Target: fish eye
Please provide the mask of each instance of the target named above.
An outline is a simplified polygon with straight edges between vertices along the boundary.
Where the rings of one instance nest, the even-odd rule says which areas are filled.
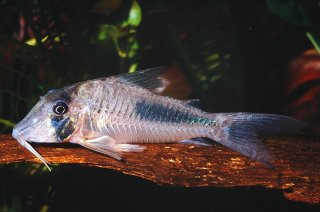
[[[64,102],[62,101],[58,101],[54,104],[53,108],[53,112],[57,115],[61,115],[65,114],[68,110],[68,105]]]

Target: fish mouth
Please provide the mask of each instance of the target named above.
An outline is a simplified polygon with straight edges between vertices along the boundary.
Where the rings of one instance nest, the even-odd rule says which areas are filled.
[[[15,138],[17,140],[22,140],[30,142],[45,142],[45,139],[40,139],[35,137],[29,136],[31,135],[27,136],[25,135],[29,133],[25,133],[26,129],[28,129],[28,127],[26,127],[22,129],[18,129],[15,127],[14,126],[12,133],[13,138]]]
[[[13,130],[12,134],[13,138],[17,139],[17,138],[21,137],[21,136],[20,132],[15,128],[17,127],[14,127]]]

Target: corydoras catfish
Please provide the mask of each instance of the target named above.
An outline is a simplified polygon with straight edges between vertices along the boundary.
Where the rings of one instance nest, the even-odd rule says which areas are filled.
[[[240,113],[211,113],[205,112],[198,107],[198,100],[179,100],[157,94],[164,86],[164,81],[161,76],[163,72],[162,67],[140,71],[132,74],[126,74],[81,82],[59,89],[49,91],[45,96],[41,97],[39,101],[23,120],[13,128],[13,137],[17,139],[20,144],[26,148],[42,161],[49,169],[48,162],[36,152],[28,142],[50,143],[67,142],[75,143],[87,148],[110,156],[120,161],[122,152],[141,152],[146,148],[138,144],[145,143],[163,143],[182,142],[208,146],[208,139],[219,143],[259,162],[270,165],[272,159],[272,155],[258,138],[258,133],[279,133],[297,130],[302,126],[301,122],[287,116],[268,114]]]

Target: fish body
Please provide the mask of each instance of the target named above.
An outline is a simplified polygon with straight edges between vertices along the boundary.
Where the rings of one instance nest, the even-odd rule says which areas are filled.
[[[32,142],[50,143],[67,142],[79,144],[90,149],[110,156],[116,159],[121,159],[122,152],[140,152],[145,149],[140,143],[166,143],[181,142],[208,145],[204,138],[212,140],[265,164],[269,165],[272,158],[271,154],[257,137],[258,133],[280,133],[284,131],[293,131],[301,128],[302,123],[292,118],[280,115],[244,113],[209,113],[202,110],[198,107],[198,100],[191,100],[183,101],[164,96],[158,95],[165,85],[161,76],[163,70],[159,68],[145,70],[132,74],[127,74],[81,82],[59,89],[48,92],[40,100],[23,120],[14,127],[13,136],[24,146],[46,164],[47,163],[31,146],[27,141]]]

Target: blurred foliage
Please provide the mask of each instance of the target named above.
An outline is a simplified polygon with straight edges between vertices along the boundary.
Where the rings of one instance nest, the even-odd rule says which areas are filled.
[[[141,9],[139,5],[136,1],[133,1],[129,12],[128,18],[120,23],[120,25],[104,24],[100,25],[100,29],[98,37],[98,40],[103,42],[109,39],[113,41],[118,53],[119,57],[124,58],[134,58],[139,47],[137,40],[135,37],[136,31],[136,27],[138,27],[141,21]],[[131,63],[131,67],[135,67],[137,66]]]
[[[107,76],[127,72],[133,72],[138,69],[175,64],[179,64],[194,89],[193,95],[205,99],[221,98],[223,102],[229,97],[224,94],[232,91],[232,96],[238,99],[238,105],[242,105],[241,89],[242,83],[239,71],[229,66],[233,49],[232,24],[230,13],[226,4],[219,1],[208,2],[206,8],[189,3],[185,3],[185,8],[174,15],[173,21],[168,21],[168,17],[173,15],[164,8],[171,7],[176,11],[181,4],[177,3],[155,1],[142,4],[135,0],[128,1],[114,0],[79,1],[58,1],[16,0],[14,1],[2,1],[0,5],[0,68],[2,75],[0,82],[0,132],[10,132],[13,125],[22,118],[45,92],[52,88],[62,87],[68,84],[91,78]],[[206,108],[215,108],[219,110],[221,104],[214,101],[208,101]],[[206,95],[213,89],[218,89],[216,97]],[[226,80],[236,82],[224,87]],[[239,110],[239,108],[231,106],[230,110]],[[193,7],[192,11],[186,8]]]
[[[102,0],[93,2],[87,1],[38,1],[34,0],[22,1],[2,1],[0,5],[0,68],[1,72],[0,87],[0,133],[10,132],[13,125],[23,117],[37,101],[39,96],[44,94],[49,89],[62,86],[79,81],[100,76],[105,76],[127,71],[131,67],[138,67],[134,63],[139,46],[135,37],[136,29],[140,24],[142,16],[141,9],[137,1],[126,1],[128,2]],[[112,12],[117,9],[119,13],[112,17]]]
[[[271,10],[276,14],[280,16],[287,21],[291,23],[299,25],[310,28],[318,28],[318,27],[320,23],[320,16],[319,12],[320,6],[320,1],[318,0],[311,0],[307,1],[299,0],[283,0],[279,1],[275,0],[266,0]]]
[[[273,12],[281,17],[285,20],[291,23],[304,27],[307,32],[307,36],[314,47],[320,54],[320,28],[319,30],[320,22],[320,0],[310,0],[306,1],[300,0],[281,0],[283,1],[275,0],[266,0],[270,8]]]

